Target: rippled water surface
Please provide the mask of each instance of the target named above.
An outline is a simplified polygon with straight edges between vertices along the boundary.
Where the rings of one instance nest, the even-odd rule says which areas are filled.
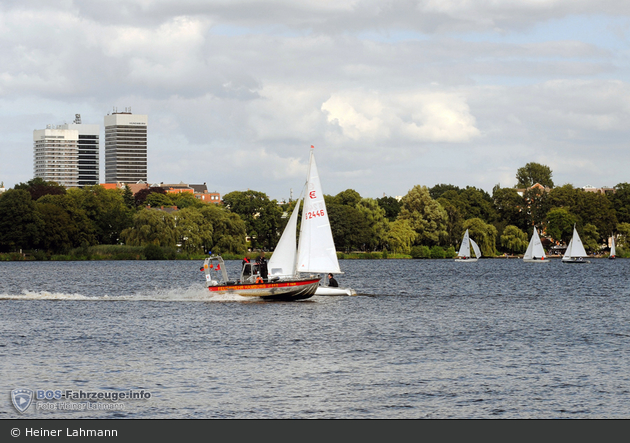
[[[593,260],[592,264],[567,265],[553,259],[550,264],[524,263],[520,260],[488,259],[473,263],[456,263],[450,260],[341,260],[343,274],[338,281],[357,290],[357,297],[318,297],[296,302],[259,302],[236,296],[212,297],[205,291],[201,262],[166,261],[54,262],[0,262],[0,370],[5,401],[0,401],[0,418],[382,418],[630,418],[630,368],[629,260]],[[100,391],[146,390],[152,394],[150,399],[126,401],[123,411],[67,411],[30,409],[20,415],[11,404],[9,391],[19,388]],[[241,262],[228,262],[228,271],[234,276]]]

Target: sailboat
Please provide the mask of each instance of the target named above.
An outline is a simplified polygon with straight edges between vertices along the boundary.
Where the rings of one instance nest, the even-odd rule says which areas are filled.
[[[615,239],[614,234],[611,239],[611,249],[610,254],[608,258],[610,259],[614,259],[616,258],[616,254]]]
[[[475,241],[470,238],[469,234],[469,230],[467,229],[464,235],[458,254],[457,258],[455,258],[455,262],[475,262],[481,257],[481,253],[479,248]],[[475,258],[471,256],[471,244],[475,254]]]
[[[570,241],[566,251],[562,259],[562,263],[590,263],[590,261],[584,259],[584,257],[588,257],[582,242],[574,225],[573,235]]]
[[[549,263],[550,261],[546,259],[546,255],[536,228],[534,228],[534,232],[527,249],[523,257],[523,262]]]
[[[309,166],[305,188],[301,222],[297,249],[295,241],[299,201],[295,208],[287,225],[269,262],[270,275],[286,278],[304,273],[317,274],[341,274],[323,193],[314,155],[314,146],[311,147]],[[357,295],[352,288],[334,287],[319,284],[314,295]]]

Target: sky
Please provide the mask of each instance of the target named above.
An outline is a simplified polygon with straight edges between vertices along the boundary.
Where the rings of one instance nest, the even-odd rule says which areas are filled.
[[[101,125],[101,181],[104,177],[104,116],[116,110],[148,115],[148,182],[206,183],[209,190],[224,193],[253,189],[279,200],[297,197],[305,183],[311,144],[314,150],[324,193],[332,195],[351,188],[364,197],[403,196],[415,185],[449,184],[476,187],[492,193],[493,186],[514,187],[517,169],[532,161],[551,167],[555,185],[610,187],[630,180],[630,2],[623,0],[411,0],[391,1],[357,0],[107,0],[2,0],[0,9],[0,180],[8,188],[33,178],[33,130],[71,122],[80,113],[83,123]]]

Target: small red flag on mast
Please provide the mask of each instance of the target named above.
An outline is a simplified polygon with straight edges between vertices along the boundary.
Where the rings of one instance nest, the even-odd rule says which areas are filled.
[[[314,147],[315,146],[311,145],[311,148],[314,149]]]

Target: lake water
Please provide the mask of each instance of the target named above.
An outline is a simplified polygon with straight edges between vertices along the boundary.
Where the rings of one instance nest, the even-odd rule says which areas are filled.
[[[456,263],[451,260],[341,260],[340,285],[355,288],[357,297],[317,297],[297,302],[260,302],[236,296],[209,296],[197,261],[0,262],[0,371],[5,400],[0,403],[0,418],[353,418],[377,419],[430,418],[630,418],[630,271],[630,260],[593,260],[592,264],[568,265],[554,259],[548,264],[527,263],[514,259],[483,259],[476,263]],[[99,392],[149,391],[150,398],[123,400],[124,410],[73,410],[43,409],[62,400],[40,400],[21,415],[12,405],[9,391],[19,389]],[[235,275],[241,262],[227,262],[229,275]]]

